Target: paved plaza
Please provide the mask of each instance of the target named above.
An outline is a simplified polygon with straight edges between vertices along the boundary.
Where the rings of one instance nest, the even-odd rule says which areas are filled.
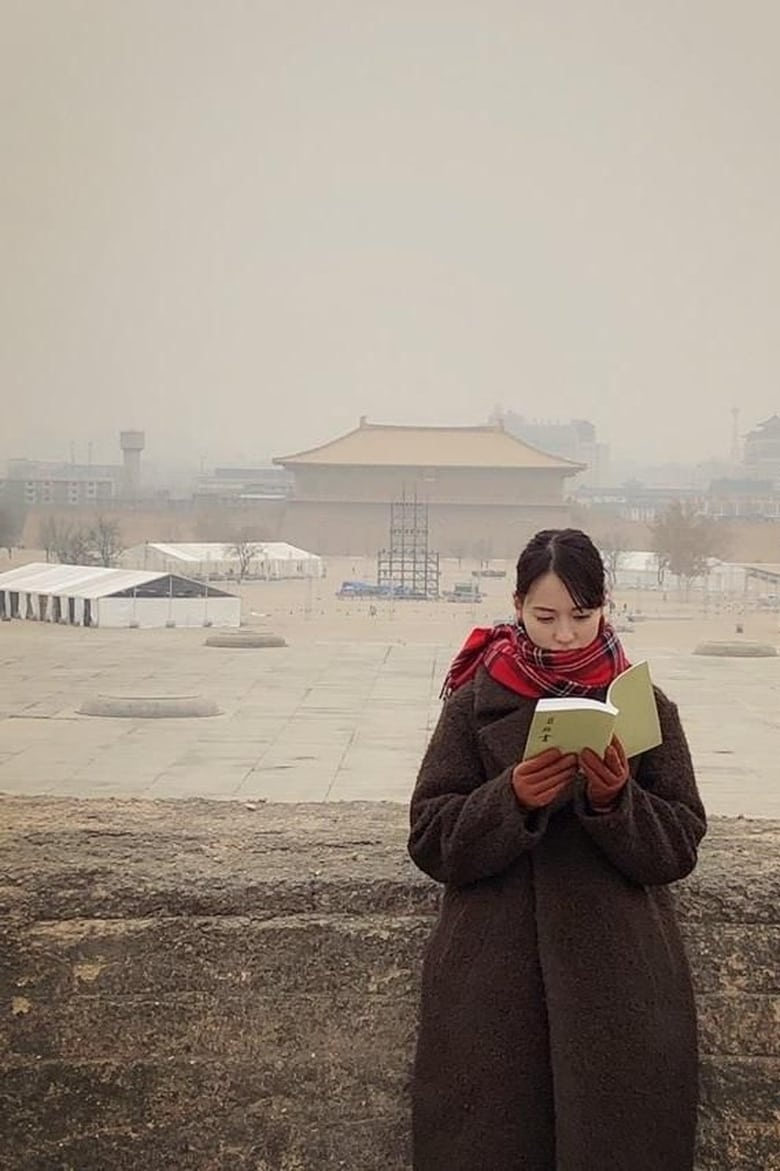
[[[448,661],[474,616],[435,606],[430,617],[404,627],[403,617],[372,624],[361,615],[334,628],[291,611],[282,629],[290,645],[275,649],[219,649],[205,646],[206,631],[102,631],[14,622],[0,625],[0,792],[87,797],[201,798],[252,801],[408,801],[421,757],[440,708],[438,692]],[[656,681],[678,702],[689,738],[704,799],[711,814],[780,817],[780,659],[716,659],[691,655],[693,629],[682,635],[684,623],[646,621],[625,640],[631,659],[649,657]],[[223,714],[210,718],[148,720],[88,717],[77,713],[82,701],[99,695],[133,696],[196,695],[215,700]]]

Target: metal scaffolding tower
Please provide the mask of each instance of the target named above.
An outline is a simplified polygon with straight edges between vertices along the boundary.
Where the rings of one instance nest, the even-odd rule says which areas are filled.
[[[428,504],[418,501],[416,493],[412,499],[404,498],[390,505],[390,548],[379,552],[377,559],[377,584],[398,597],[425,599],[436,599],[439,595],[439,554],[429,550]]]

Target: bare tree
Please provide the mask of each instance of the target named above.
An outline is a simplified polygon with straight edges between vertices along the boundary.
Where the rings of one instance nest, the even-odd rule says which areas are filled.
[[[24,522],[24,515],[11,507],[3,506],[0,509],[0,547],[5,548],[10,558],[20,539]]]
[[[239,563],[239,572],[238,577],[239,583],[248,574],[253,561],[261,551],[262,544],[250,538],[247,530],[241,530],[228,547],[231,554],[235,555]]]
[[[91,531],[83,526],[76,526],[62,518],[49,515],[42,520],[39,529],[38,540],[45,553],[47,561],[57,561],[64,564],[95,564],[94,546]]]
[[[48,514],[41,519],[38,529],[38,545],[44,551],[47,563],[57,557],[57,553],[63,542],[63,530],[65,523],[55,516]]]
[[[608,583],[611,589],[615,589],[621,555],[627,550],[629,542],[627,535],[619,529],[612,529],[603,535],[598,542],[605,568]]]
[[[102,566],[110,567],[115,565],[125,548],[123,544],[120,523],[115,519],[98,515],[88,534],[92,546],[91,551],[92,559]]]
[[[663,582],[663,575],[666,570],[689,584],[696,577],[707,576],[711,559],[724,556],[729,534],[713,520],[698,513],[693,506],[678,500],[671,503],[666,510],[651,526],[655,551],[658,557],[659,569],[659,583]]]
[[[47,561],[55,560],[64,563],[78,564],[89,563],[90,545],[88,530],[82,527],[76,526],[64,519],[53,515],[48,515],[40,522],[38,540],[45,553]]]
[[[57,559],[62,563],[80,565],[94,565],[96,561],[92,534],[90,530],[81,526],[71,526],[65,525],[58,548],[56,550]]]
[[[63,518],[51,514],[44,517],[39,525],[38,541],[45,554],[47,562],[55,560],[65,564],[98,565],[109,567],[115,565],[124,548],[122,541],[120,525],[115,519],[98,515],[91,526],[76,525]]]

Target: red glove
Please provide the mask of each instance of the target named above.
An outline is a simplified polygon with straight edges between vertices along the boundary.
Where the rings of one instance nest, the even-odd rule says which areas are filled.
[[[590,749],[585,749],[580,756],[580,766],[586,780],[586,791],[589,804],[595,812],[607,812],[613,807],[629,778],[628,760],[620,740],[615,735],[606,750],[603,761]]]
[[[578,767],[577,756],[573,754],[563,755],[558,748],[550,748],[538,755],[517,765],[512,773],[512,785],[516,796],[521,805],[527,809],[542,808],[552,803],[563,790],[573,781]]]

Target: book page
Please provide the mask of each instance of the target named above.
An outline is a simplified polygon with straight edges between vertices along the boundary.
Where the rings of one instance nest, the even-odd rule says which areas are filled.
[[[608,699],[619,709],[614,731],[621,741],[629,758],[660,745],[662,738],[656,703],[648,663],[644,661],[632,666],[615,678],[608,691]]]

